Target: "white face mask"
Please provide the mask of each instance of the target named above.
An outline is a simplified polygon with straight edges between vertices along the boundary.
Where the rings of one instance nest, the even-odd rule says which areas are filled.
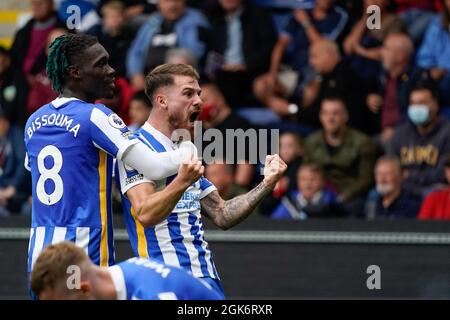
[[[377,192],[382,196],[386,195],[390,193],[394,190],[394,186],[391,184],[377,184],[376,187]]]

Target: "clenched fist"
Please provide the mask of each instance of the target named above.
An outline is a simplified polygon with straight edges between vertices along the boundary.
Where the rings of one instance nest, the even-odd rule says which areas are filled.
[[[198,180],[204,173],[204,167],[201,162],[197,157],[192,155],[188,155],[182,162],[179,167],[178,174],[176,179],[182,183],[187,187]]]
[[[280,158],[278,154],[274,154],[276,155],[267,155],[266,157],[264,171],[264,183],[270,187],[274,187],[278,181],[283,175],[287,168],[287,166],[285,162]]]

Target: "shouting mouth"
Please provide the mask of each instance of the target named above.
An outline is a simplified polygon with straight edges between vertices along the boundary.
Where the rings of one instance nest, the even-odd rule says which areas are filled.
[[[196,120],[197,121],[199,117],[200,113],[200,111],[196,111],[192,112],[189,116],[189,121],[192,126]]]

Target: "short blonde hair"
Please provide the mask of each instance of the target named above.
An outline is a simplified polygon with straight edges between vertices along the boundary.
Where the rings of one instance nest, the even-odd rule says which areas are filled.
[[[173,76],[177,75],[184,76],[192,77],[198,81],[200,78],[198,72],[191,66],[187,64],[173,64],[167,63],[158,66],[151,71],[145,78],[145,93],[153,104],[153,96],[156,91],[161,87],[170,86],[174,84],[174,80]]]
[[[30,277],[30,285],[33,292],[38,296],[44,291],[48,289],[55,289],[61,282],[66,280],[69,275],[67,272],[67,268],[72,265],[79,265],[90,260],[83,249],[68,241],[65,241],[60,243],[51,245],[45,248],[38,257],[33,267]]]

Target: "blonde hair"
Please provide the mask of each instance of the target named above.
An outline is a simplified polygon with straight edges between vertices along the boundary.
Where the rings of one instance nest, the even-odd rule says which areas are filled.
[[[177,75],[184,76],[192,77],[198,81],[200,78],[198,72],[191,66],[187,64],[173,64],[167,63],[158,66],[151,71],[145,78],[145,93],[153,104],[153,96],[156,91],[161,87],[170,86],[174,84],[174,80],[173,76]]]
[[[60,243],[51,245],[44,249],[38,257],[33,267],[30,277],[30,285],[33,292],[38,296],[44,291],[49,289],[51,290],[57,288],[60,283],[66,280],[69,275],[67,272],[68,267],[72,265],[80,265],[85,262],[90,260],[83,249],[76,246],[71,242],[65,241]]]

